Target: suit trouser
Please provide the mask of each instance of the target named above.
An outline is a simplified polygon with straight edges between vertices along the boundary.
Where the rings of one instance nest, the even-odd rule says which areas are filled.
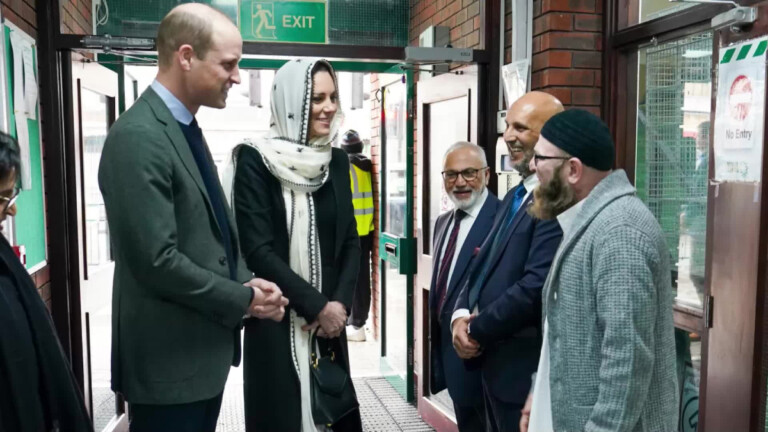
[[[371,254],[373,242],[373,231],[367,235],[359,237],[361,249],[361,259],[356,288],[349,320],[349,324],[356,327],[363,327],[367,321],[371,300]]]
[[[215,432],[222,402],[223,393],[211,399],[184,404],[160,405],[130,404],[130,432]]]
[[[495,397],[490,391],[484,379],[483,380],[483,388],[487,427],[487,432],[519,432],[519,423],[521,416],[521,411],[524,405],[518,404],[514,404],[505,402]]]
[[[486,425],[484,408],[482,405],[470,407],[462,407],[454,403],[454,412],[456,416],[457,425],[459,432],[484,432],[486,429]]]

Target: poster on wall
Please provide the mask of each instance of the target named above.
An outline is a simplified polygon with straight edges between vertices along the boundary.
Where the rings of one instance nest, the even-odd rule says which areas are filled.
[[[768,46],[768,36],[720,48],[716,110],[714,134],[715,181],[760,182],[761,174],[764,119],[766,58],[766,50]]]

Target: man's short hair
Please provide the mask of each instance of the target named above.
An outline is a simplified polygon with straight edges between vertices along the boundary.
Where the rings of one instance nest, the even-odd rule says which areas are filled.
[[[0,180],[3,181],[7,180],[10,174],[14,172],[18,179],[19,174],[20,176],[21,166],[19,147],[17,141],[12,137],[4,132],[0,132]]]
[[[192,47],[197,58],[204,59],[211,47],[213,34],[214,20],[218,17],[205,16],[183,9],[173,10],[163,18],[159,26],[157,37],[158,63],[161,69],[171,64],[174,53],[183,45],[187,44]],[[214,8],[210,7],[211,13],[229,20],[226,15]]]
[[[477,156],[482,162],[484,166],[488,166],[487,160],[485,152],[483,148],[471,142],[459,141],[452,145],[446,150],[444,154],[443,163],[445,163],[445,160],[450,153],[457,150],[465,148],[470,148]]]

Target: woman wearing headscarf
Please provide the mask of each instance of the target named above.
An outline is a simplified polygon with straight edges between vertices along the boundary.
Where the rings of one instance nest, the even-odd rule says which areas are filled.
[[[93,430],[81,393],[55,332],[51,318],[32,280],[5,237],[0,234],[0,431],[27,432],[58,431],[84,432]],[[19,147],[15,140],[7,134],[0,132],[0,224],[9,216],[16,216],[16,199],[19,195],[17,179],[21,169]]]
[[[314,59],[291,60],[276,72],[271,99],[271,126],[266,138],[237,147],[233,153],[234,167],[233,201],[243,254],[250,270],[259,277],[274,281],[290,301],[289,310],[282,322],[254,319],[245,320],[244,353],[244,372],[246,427],[248,431],[314,432],[326,428],[313,419],[310,380],[310,331],[316,331],[321,352],[332,349],[348,373],[349,369],[345,324],[353,299],[360,259],[360,249],[352,205],[348,158],[344,152],[331,146],[337,136],[342,118],[335,74],[328,61]],[[333,431],[358,431],[362,429],[358,409],[332,426]]]

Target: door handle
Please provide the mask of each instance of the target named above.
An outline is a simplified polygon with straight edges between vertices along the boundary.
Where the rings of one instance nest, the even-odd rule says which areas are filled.
[[[384,245],[385,249],[386,252],[391,255],[396,255],[397,249],[397,248],[396,244],[390,242],[386,242]]]

